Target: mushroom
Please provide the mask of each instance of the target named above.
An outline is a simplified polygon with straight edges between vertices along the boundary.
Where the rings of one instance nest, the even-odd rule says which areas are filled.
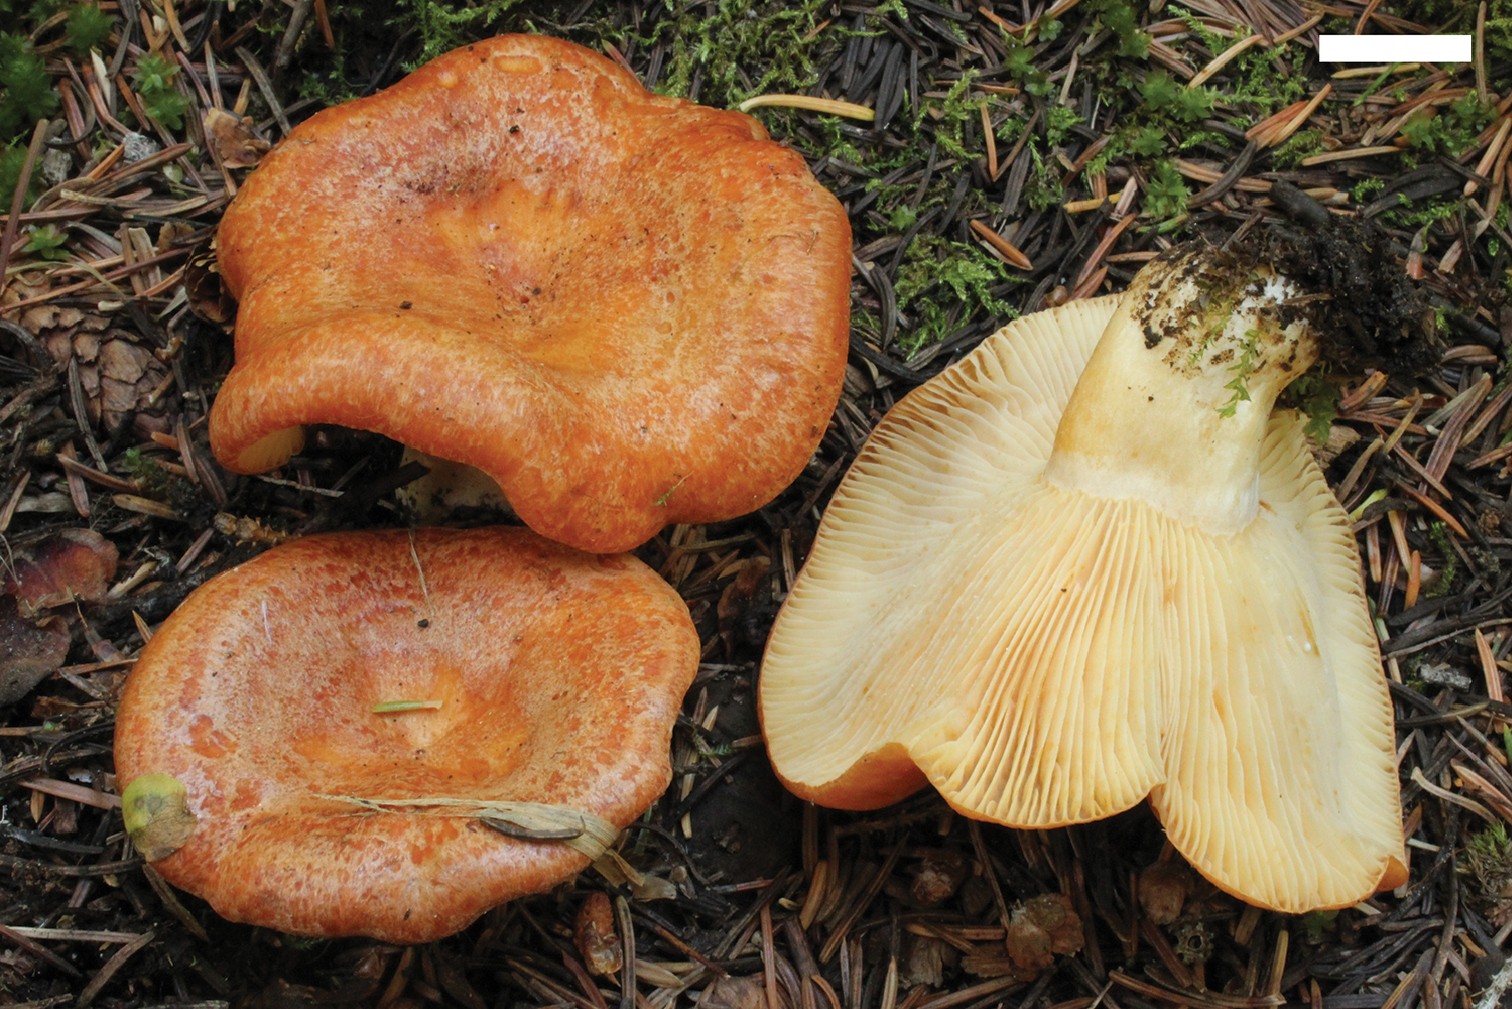
[[[827,509],[811,553],[773,627],[760,676],[759,707],[776,772],[802,798],[855,810],[887,805],[929,783],[964,815],[1017,827],[1042,828],[1103,818],[1148,798],[1177,850],[1219,887],[1249,902],[1287,912],[1347,905],[1405,877],[1392,713],[1349,521],[1310,455],[1298,414],[1272,408],[1279,393],[1314,360],[1320,335],[1311,315],[1320,303],[1255,258],[1188,249],[1147,264],[1124,295],[1079,302],[1019,318],[895,407],[875,429]]]
[[[127,788],[131,830],[162,875],[232,919],[307,935],[364,935],[414,944],[456,932],[493,905],[548,888],[582,869],[666,788],[670,730],[698,663],[699,643],[684,602],[652,571],[633,557],[585,555],[519,529],[346,532],[308,537],[273,548],[197,589],[152,637],[128,678],[116,721],[116,773]]]
[[[210,414],[214,454],[231,470],[253,474],[281,465],[301,448],[304,425],[326,423],[380,432],[430,455],[476,467],[498,483],[521,520],[544,535],[589,551],[629,550],[669,523],[723,520],[762,507],[798,475],[816,447],[840,394],[848,339],[850,232],[845,210],[813,179],[800,155],[773,141],[753,118],[650,93],[620,66],[576,44],[513,34],[444,54],[380,94],[321,112],[297,127],[252,173],[224,216],[218,235],[220,271],[239,303],[235,361]]]

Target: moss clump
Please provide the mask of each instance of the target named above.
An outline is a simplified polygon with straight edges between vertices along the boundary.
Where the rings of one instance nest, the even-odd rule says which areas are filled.
[[[90,50],[99,48],[107,41],[114,24],[113,18],[93,3],[80,3],[69,12],[65,30],[68,47],[77,55],[87,55]]]
[[[149,118],[165,129],[176,131],[183,129],[183,117],[190,107],[189,99],[179,92],[174,83],[179,69],[162,55],[149,53],[140,58],[133,73],[136,90],[144,111]]]
[[[58,109],[58,100],[44,61],[23,33],[0,33],[0,213],[9,211],[25,160],[27,137],[36,122],[53,114]],[[27,187],[35,192],[36,184]]]
[[[910,246],[899,268],[894,289],[900,313],[912,316],[900,343],[911,353],[947,338],[960,326],[984,315],[1007,322],[1017,314],[1003,296],[1003,287],[1015,280],[1002,262],[976,245],[952,241],[935,236],[920,236]],[[930,296],[947,292],[954,298]]]
[[[1169,230],[1179,223],[1186,213],[1190,192],[1174,161],[1161,159],[1150,171],[1145,194],[1144,211],[1155,223],[1157,230]]]
[[[0,137],[7,141],[15,141],[37,121],[52,114],[58,108],[58,100],[43,59],[34,49],[24,34],[0,33]]]
[[[656,26],[654,38],[640,40],[649,44],[661,39],[668,47],[667,63],[655,87],[661,93],[694,98],[705,104],[728,107],[762,92],[803,90],[816,78],[815,54],[826,39],[818,27],[829,5],[823,0],[751,3],[746,0],[717,0],[700,5],[677,5],[678,14]]]
[[[1425,160],[1439,155],[1458,156],[1474,143],[1478,135],[1494,118],[1495,108],[1472,90],[1439,110],[1431,107],[1422,109],[1410,116],[1402,125],[1402,133],[1417,156],[1413,160]]]
[[[1496,823],[1473,835],[1458,859],[1457,870],[1469,881],[1473,903],[1486,914],[1490,921],[1499,927],[1512,917],[1512,840],[1504,823]]]
[[[413,68],[496,29],[505,15],[518,5],[519,0],[487,0],[483,2],[437,2],[433,0],[404,0],[401,6],[405,14],[391,19],[395,27],[414,26],[420,33],[420,51],[406,63]]]
[[[1288,386],[1282,398],[1283,404],[1300,410],[1307,418],[1305,431],[1310,440],[1319,445],[1326,444],[1333,424],[1336,419],[1340,393],[1339,385],[1315,371],[1303,375]]]

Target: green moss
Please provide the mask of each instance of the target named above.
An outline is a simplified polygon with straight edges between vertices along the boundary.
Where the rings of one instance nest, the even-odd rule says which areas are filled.
[[[900,313],[912,316],[912,325],[899,342],[911,353],[946,338],[965,322],[984,313],[1006,321],[1014,316],[1014,308],[993,289],[1013,280],[1005,264],[979,246],[952,241],[936,236],[920,235],[910,246],[899,268],[894,290]],[[939,296],[948,292],[954,299]]]
[[[1442,155],[1457,156],[1466,151],[1494,117],[1495,108],[1472,90],[1441,109],[1424,108],[1411,115],[1402,125],[1402,133],[1413,151],[1421,158]]]
[[[1384,190],[1386,184],[1384,179],[1376,176],[1363,179],[1351,188],[1351,201],[1356,204],[1363,204],[1371,202],[1374,198]]]
[[[1008,80],[1028,93],[1040,97],[1045,97],[1054,91],[1046,73],[1037,66],[1035,52],[1032,46],[1023,38],[1005,33],[1003,37],[1006,48],[1003,64]]]
[[[169,474],[151,457],[143,454],[139,448],[133,446],[125,452],[122,465],[127,475],[145,492],[155,496],[162,496],[168,488]]]
[[[38,227],[34,227],[29,230],[26,241],[20,250],[25,254],[32,255],[45,260],[65,260],[68,255],[66,247],[68,240],[66,233],[52,223]]]
[[[1505,917],[1512,906],[1512,841],[1506,823],[1496,822],[1472,835],[1457,861],[1457,871],[1469,881],[1472,901],[1477,907],[1494,909],[1496,917]]]
[[[1118,56],[1140,60],[1147,58],[1150,36],[1139,27],[1139,14],[1130,0],[1089,0],[1088,6],[1095,19],[1095,23],[1110,31],[1115,43],[1115,51]]]
[[[1150,72],[1139,87],[1144,107],[1151,112],[1165,115],[1176,121],[1190,123],[1206,118],[1213,113],[1215,93],[1203,85],[1194,87],[1179,83],[1165,70],[1155,70]]]
[[[610,27],[608,17],[568,25],[561,23],[575,5],[566,0],[404,0],[391,4],[329,1],[326,16],[336,43],[331,48],[318,41],[319,32],[307,32],[293,69],[298,97],[322,106],[341,103],[389,82],[394,70],[389,61],[396,56],[401,70],[410,71],[441,54],[497,33],[538,31],[595,45],[610,37],[623,40],[623,34]],[[281,34],[284,26],[275,20],[267,30]]]
[[[668,46],[667,62],[655,89],[663,93],[686,96],[696,93],[699,102],[729,107],[753,95],[776,91],[802,91],[816,79],[816,53],[834,38],[818,29],[828,5],[820,0],[799,0],[793,3],[767,2],[752,4],[745,0],[720,0],[700,6],[665,3],[676,14],[655,26],[653,37],[641,40],[649,44],[659,40]]]
[[[1046,114],[1045,141],[1052,147],[1059,146],[1066,141],[1071,130],[1085,121],[1075,109],[1064,106],[1057,105],[1049,108]]]
[[[1402,228],[1415,230],[1434,227],[1442,222],[1457,221],[1465,209],[1459,200],[1449,196],[1436,197],[1414,203],[1399,193],[1397,197],[1397,206],[1382,212],[1380,216],[1383,223]]]
[[[1339,912],[1336,910],[1309,911],[1300,916],[1298,920],[1304,937],[1310,944],[1317,945],[1328,939],[1333,932]]]
[[[0,14],[12,15],[11,23],[18,25],[24,24],[31,26],[39,24],[58,11],[63,5],[64,0],[0,0]]]
[[[1177,135],[1179,139],[1176,146],[1178,150],[1185,151],[1202,148],[1209,149],[1215,148],[1222,149],[1231,146],[1231,141],[1227,135],[1212,130],[1198,130],[1192,132],[1178,131]]]
[[[1158,227],[1172,225],[1185,214],[1190,193],[1179,171],[1172,160],[1163,160],[1156,163],[1150,173],[1145,191],[1144,213],[1155,220]]]
[[[26,149],[17,144],[0,148],[0,209],[8,213],[26,157]]]
[[[1228,68],[1230,79],[1225,87],[1220,100],[1226,106],[1245,105],[1254,107],[1262,118],[1308,96],[1308,77],[1305,64],[1307,50],[1302,46],[1291,45],[1279,47],[1249,49],[1234,60]]]
[[[1032,210],[1045,210],[1063,203],[1065,199],[1065,191],[1061,179],[1062,174],[1059,164],[1042,154],[1038,146],[1031,146],[1026,149],[1031,161],[1031,168],[1024,185],[1023,198]]]
[[[1134,127],[1126,136],[1124,147],[1128,153],[1141,158],[1149,158],[1156,157],[1167,149],[1168,142],[1165,129],[1150,125]]]
[[[1239,357],[1229,369],[1234,377],[1223,387],[1230,391],[1230,398],[1218,409],[1219,415],[1226,418],[1236,415],[1239,404],[1251,400],[1248,383],[1255,370],[1258,357],[1258,331],[1251,329],[1246,332],[1241,348]]]
[[[407,12],[393,19],[395,26],[413,27],[418,30],[421,39],[419,51],[406,62],[407,68],[412,69],[444,53],[490,33],[507,13],[518,5],[519,0],[486,0],[482,2],[439,2],[435,0],[404,0],[400,6]]]
[[[926,99],[922,104],[913,124],[917,131],[926,115],[931,120],[934,138],[942,150],[957,158],[969,160],[982,153],[980,147],[968,150],[966,137],[968,126],[981,121],[981,99],[971,96],[971,87],[977,72],[972,69],[953,82],[942,98]]]
[[[13,142],[22,138],[35,122],[52,114],[58,108],[58,100],[44,62],[24,35],[0,33],[0,142]]]
[[[1316,372],[1310,372],[1294,380],[1283,393],[1282,400],[1283,404],[1300,410],[1308,418],[1304,431],[1315,444],[1323,444],[1327,441],[1332,424],[1336,421],[1340,390],[1336,384]]]
[[[69,13],[66,23],[65,33],[68,47],[79,55],[87,55],[89,51],[100,47],[106,42],[113,26],[113,19],[93,3],[82,3],[74,7]]]
[[[1437,580],[1423,593],[1425,597],[1432,598],[1445,596],[1452,592],[1457,573],[1458,556],[1453,546],[1447,526],[1444,522],[1435,521],[1429,524],[1428,533],[1430,541],[1434,546],[1440,559],[1441,566]]]
[[[190,107],[189,99],[178,92],[173,82],[179,69],[166,58],[154,53],[147,53],[139,59],[133,74],[137,95],[147,116],[165,129],[172,131],[183,129],[183,117]]]
[[[1286,169],[1295,168],[1305,159],[1321,151],[1322,132],[1314,129],[1296,131],[1285,141],[1272,150],[1270,155],[1272,162],[1277,168]]]

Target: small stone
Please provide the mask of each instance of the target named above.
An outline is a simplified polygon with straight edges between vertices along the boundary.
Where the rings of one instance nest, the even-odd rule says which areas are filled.
[[[161,149],[161,144],[144,134],[137,132],[128,132],[123,139],[123,160],[128,163],[133,163],[144,159],[154,154]]]

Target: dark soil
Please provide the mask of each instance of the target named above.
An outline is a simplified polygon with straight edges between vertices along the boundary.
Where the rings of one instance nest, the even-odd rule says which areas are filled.
[[[1422,376],[1434,366],[1443,350],[1425,292],[1404,273],[1388,232],[1373,220],[1329,215],[1325,208],[1288,183],[1276,183],[1271,192],[1302,228],[1269,232],[1262,254],[1286,275],[1296,278],[1305,290],[1326,296],[1318,306],[1319,331],[1328,335],[1321,354],[1329,370],[1359,373],[1369,368],[1411,377]]]

